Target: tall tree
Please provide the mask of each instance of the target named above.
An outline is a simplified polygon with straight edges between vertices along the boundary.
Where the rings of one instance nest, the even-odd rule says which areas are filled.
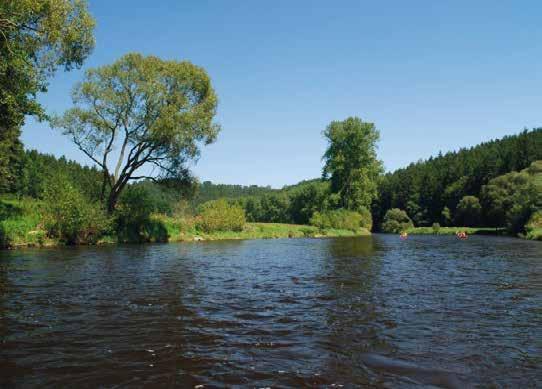
[[[40,120],[45,117],[43,109],[36,100],[37,93],[47,91],[47,79],[53,75],[57,68],[61,66],[68,70],[79,67],[94,47],[93,31],[95,22],[88,12],[86,1],[80,0],[1,0],[0,5],[0,186],[0,191],[9,190],[22,152],[22,146],[19,140],[20,131],[25,115],[36,115]]]
[[[213,121],[216,112],[217,98],[205,70],[188,62],[167,61],[154,57],[132,53],[124,56],[113,64],[86,71],[85,79],[74,88],[73,95],[74,107],[65,112],[63,117],[53,120],[53,125],[60,128],[103,172],[102,197],[106,201],[109,212],[113,211],[122,191],[130,180],[185,177],[189,173],[185,163],[198,157],[201,143],[208,144],[215,140],[220,129]],[[155,174],[137,174],[144,165],[150,165],[158,170]]]
[[[323,133],[328,142],[328,146],[323,157],[325,164],[323,171],[323,177],[331,180],[331,191],[339,195],[340,199],[340,206],[347,209],[356,210],[363,208],[369,208],[377,195],[377,182],[379,175],[383,172],[382,164],[377,158],[376,154],[377,142],[379,138],[379,132],[373,123],[363,122],[360,118],[350,117],[343,121],[333,121]]]

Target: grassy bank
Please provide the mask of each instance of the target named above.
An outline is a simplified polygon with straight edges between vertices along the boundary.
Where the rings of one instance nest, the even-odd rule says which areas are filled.
[[[275,223],[246,223],[243,229],[239,231],[224,231],[206,232],[198,230],[193,222],[155,213],[142,227],[141,231],[135,234],[140,242],[180,242],[210,240],[247,239],[299,238],[306,237],[336,237],[370,235],[370,232],[365,229],[360,229],[356,232],[348,230],[332,229],[319,229],[313,226]],[[33,199],[2,198],[0,202],[0,248],[11,248],[33,246],[42,247],[57,246],[64,245],[62,241],[48,237],[41,221],[40,202]],[[117,236],[109,235],[98,240],[98,244],[109,244],[121,241],[128,242],[137,240],[128,238],[117,238]]]
[[[464,232],[470,235],[502,235],[506,234],[505,228],[477,227],[440,227],[436,228],[430,227],[414,227],[407,229],[407,234],[418,235],[454,235],[458,232]]]
[[[172,218],[161,215],[155,215],[154,218],[159,219],[166,228],[169,242],[177,242],[207,240],[250,239],[302,238],[305,237],[334,237],[355,236],[370,235],[369,231],[361,228],[357,231],[334,229],[319,229],[313,226],[276,223],[247,223],[241,231],[217,231],[207,233],[196,229]]]

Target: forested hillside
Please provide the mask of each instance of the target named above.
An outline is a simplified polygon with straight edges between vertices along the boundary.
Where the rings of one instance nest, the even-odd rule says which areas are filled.
[[[507,136],[501,139],[483,143],[468,149],[463,149],[411,164],[407,167],[385,175],[379,185],[379,199],[373,203],[372,211],[376,226],[380,224],[387,210],[397,208],[405,210],[417,226],[427,226],[437,222],[443,225],[453,225],[458,205],[464,196],[474,196],[480,200],[482,188],[492,179],[509,172],[525,169],[534,161],[542,159],[542,127],[529,131],[525,130],[519,135]],[[477,224],[484,225],[490,222],[482,216]]]

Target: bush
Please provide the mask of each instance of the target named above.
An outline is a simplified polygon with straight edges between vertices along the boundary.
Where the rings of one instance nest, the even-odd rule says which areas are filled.
[[[534,212],[531,216],[527,224],[525,225],[526,237],[530,239],[542,240],[542,210]]]
[[[59,239],[69,244],[95,243],[101,236],[109,230],[109,220],[104,210],[99,204],[91,202],[64,177],[58,176],[45,183],[43,206],[43,222],[47,232],[50,237]]]
[[[117,233],[120,241],[136,242],[151,241],[162,241],[162,234],[163,230],[158,226],[156,221],[151,221],[151,215],[157,208],[152,194],[145,185],[133,185],[128,187],[123,191],[115,212]],[[157,239],[153,239],[152,231],[159,231],[161,236]]]
[[[404,231],[414,226],[412,222],[407,213],[403,210],[397,208],[393,208],[386,212],[382,226],[382,231],[390,233],[399,233]]]
[[[438,223],[433,223],[432,228],[434,234],[439,234],[440,230],[440,224]]]
[[[322,230],[331,228],[336,229],[341,229],[345,230],[358,231],[362,223],[362,216],[358,212],[350,211],[343,209],[339,209],[337,210],[319,212],[315,212],[310,220],[310,224],[317,227]]]
[[[242,231],[246,223],[245,210],[238,205],[229,203],[223,199],[205,202],[199,208],[199,217],[196,223],[198,229],[208,233],[216,231]]]
[[[370,212],[367,208],[363,207],[359,210],[359,214],[361,215],[361,224],[360,222],[361,227],[366,229],[369,231],[373,230],[372,229],[373,221],[371,212]]]

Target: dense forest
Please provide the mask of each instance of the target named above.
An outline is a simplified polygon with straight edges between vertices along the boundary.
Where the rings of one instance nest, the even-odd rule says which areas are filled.
[[[526,130],[519,134],[484,143],[468,149],[463,149],[411,164],[407,167],[385,175],[379,185],[379,198],[373,205],[373,215],[376,225],[380,225],[387,210],[397,208],[405,210],[417,226],[428,226],[435,222],[444,225],[454,225],[458,207],[462,198],[466,196],[474,196],[481,201],[483,196],[482,190],[492,179],[510,172],[523,170],[528,167],[535,161],[542,160],[542,129],[538,128],[531,131]],[[476,225],[500,226],[504,225],[504,220],[492,220],[483,213],[482,217],[475,221]]]

